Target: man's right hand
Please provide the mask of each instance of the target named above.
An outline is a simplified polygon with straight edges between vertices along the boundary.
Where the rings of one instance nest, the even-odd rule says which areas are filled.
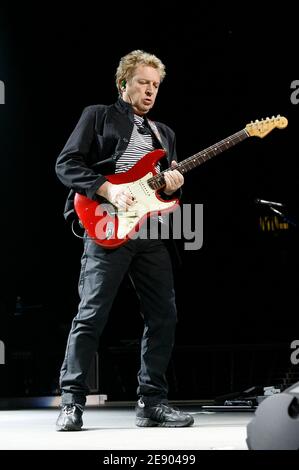
[[[132,206],[135,202],[129,191],[125,188],[119,185],[115,185],[107,181],[103,183],[97,191],[97,194],[103,197],[113,204],[113,205],[122,210],[128,210],[130,206]]]

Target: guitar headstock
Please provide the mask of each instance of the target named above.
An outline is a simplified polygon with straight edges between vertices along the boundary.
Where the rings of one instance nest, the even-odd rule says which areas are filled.
[[[250,136],[256,136],[262,138],[272,131],[275,127],[276,128],[282,129],[288,126],[288,121],[284,116],[277,115],[276,117],[272,116],[272,118],[267,117],[266,119],[258,120],[246,125],[246,130]]]

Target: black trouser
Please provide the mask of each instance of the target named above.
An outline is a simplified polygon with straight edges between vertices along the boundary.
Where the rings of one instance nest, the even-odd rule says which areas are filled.
[[[141,365],[138,375],[138,384],[137,394],[147,403],[151,404],[167,397],[168,388],[165,374],[170,358],[174,342],[176,319],[176,311],[171,260],[167,249],[162,240],[153,240],[137,238],[116,249],[105,249],[88,239],[84,239],[84,250],[81,261],[81,270],[79,282],[79,289],[80,301],[78,314],[73,321],[67,344],[65,358],[61,369],[60,384],[62,395],[62,404],[78,403],[84,405],[89,391],[86,385],[86,380],[90,364],[98,347],[99,338],[107,321],[112,304],[124,275],[129,272],[137,292],[140,301],[141,313],[144,319],[144,329],[141,346]],[[130,311],[126,309],[126,315],[130,315]]]

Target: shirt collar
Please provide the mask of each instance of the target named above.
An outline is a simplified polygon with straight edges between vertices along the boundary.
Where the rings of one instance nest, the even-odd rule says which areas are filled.
[[[132,115],[131,116],[133,120],[133,109],[130,103],[125,102],[121,97],[119,97],[117,102],[116,103],[116,107],[122,112],[124,112],[130,115]]]

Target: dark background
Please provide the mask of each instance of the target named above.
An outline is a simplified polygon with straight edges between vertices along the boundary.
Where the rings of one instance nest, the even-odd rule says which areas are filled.
[[[287,215],[299,220],[298,199],[297,130],[299,106],[291,103],[291,83],[298,78],[298,35],[297,14],[293,7],[240,10],[228,5],[216,8],[186,6],[182,9],[161,7],[157,5],[113,5],[104,13],[101,7],[86,3],[79,7],[73,5],[68,8],[18,6],[17,10],[3,8],[0,18],[0,78],[5,84],[6,104],[0,106],[2,276],[0,338],[6,344],[6,365],[0,369],[3,378],[2,395],[47,394],[56,393],[59,369],[71,320],[76,313],[78,299],[77,282],[80,267],[81,241],[73,236],[62,215],[67,190],[57,179],[54,170],[55,161],[85,106],[100,103],[109,104],[117,99],[114,76],[120,57],[137,48],[156,54],[166,65],[167,75],[150,118],[166,123],[176,131],[178,153],[181,160],[244,128],[249,121],[279,114],[288,117],[289,125],[285,130],[275,130],[263,139],[250,138],[185,176],[183,202],[204,204],[204,244],[199,251],[185,251],[179,242],[183,265],[176,269],[177,301],[179,317],[176,345],[169,372],[172,397],[178,399],[212,398],[217,395],[252,385],[281,381],[290,366],[290,343],[298,337],[298,227],[291,225],[285,229],[261,230],[260,217],[273,217],[273,213],[253,202],[258,198],[284,202]],[[121,288],[99,346],[101,389],[111,399],[135,399],[139,339],[142,329],[135,292],[127,280]]]

